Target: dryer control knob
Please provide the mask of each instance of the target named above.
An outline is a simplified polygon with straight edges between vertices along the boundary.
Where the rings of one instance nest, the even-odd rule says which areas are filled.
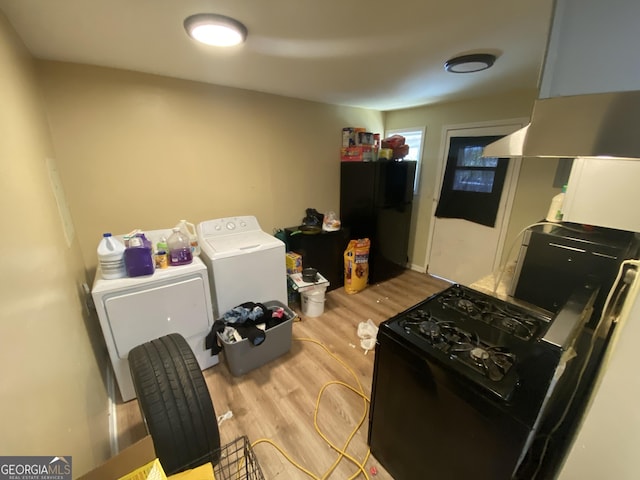
[[[233,222],[228,222],[226,225],[227,229],[229,230],[233,230],[237,227],[236,226]]]

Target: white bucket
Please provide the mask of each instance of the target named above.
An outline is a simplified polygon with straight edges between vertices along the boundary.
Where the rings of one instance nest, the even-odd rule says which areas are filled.
[[[316,288],[301,293],[301,303],[303,316],[312,317],[317,317],[323,314],[324,310],[325,296],[325,292],[326,288]]]

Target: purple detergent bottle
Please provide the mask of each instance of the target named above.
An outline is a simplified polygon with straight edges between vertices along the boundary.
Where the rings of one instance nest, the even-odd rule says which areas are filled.
[[[146,245],[142,236],[136,235],[129,240],[129,247],[126,248],[124,252],[124,259],[127,275],[130,277],[149,275],[153,274],[155,269],[155,265],[153,260],[152,251],[150,247]]]
[[[189,238],[181,232],[179,228],[175,227],[172,233],[167,240],[167,244],[169,252],[169,265],[173,266],[189,264],[191,263],[193,258]]]

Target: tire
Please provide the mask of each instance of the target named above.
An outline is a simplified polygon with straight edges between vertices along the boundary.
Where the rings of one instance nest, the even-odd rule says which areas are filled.
[[[128,357],[134,386],[137,396],[140,409],[148,431],[152,438],[156,453],[167,475],[169,475],[210,462],[217,464],[220,453],[220,439],[215,410],[203,375],[191,348],[180,334],[170,334],[140,345],[131,350]]]

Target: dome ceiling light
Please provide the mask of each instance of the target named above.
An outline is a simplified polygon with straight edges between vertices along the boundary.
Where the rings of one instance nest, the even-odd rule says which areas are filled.
[[[472,73],[488,69],[493,65],[496,59],[495,55],[483,53],[478,54],[472,54],[459,56],[446,61],[444,67],[447,72],[456,73]]]
[[[225,16],[214,14],[196,14],[188,17],[184,20],[184,28],[190,37],[200,42],[208,45],[225,47],[237,45],[245,41],[247,34],[247,29],[243,24],[236,20]]]

